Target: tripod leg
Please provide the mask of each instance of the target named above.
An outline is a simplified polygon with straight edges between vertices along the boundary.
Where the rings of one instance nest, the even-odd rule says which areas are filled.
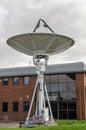
[[[38,77],[35,85],[35,88],[33,94],[30,106],[27,118],[26,117],[26,121],[25,123],[26,125],[29,119],[32,107],[33,102],[35,95],[38,83]]]
[[[46,97],[47,99],[50,112],[50,116],[52,121],[54,122],[52,123],[55,123],[54,120],[52,112],[50,103],[47,91],[45,83],[44,86]]]

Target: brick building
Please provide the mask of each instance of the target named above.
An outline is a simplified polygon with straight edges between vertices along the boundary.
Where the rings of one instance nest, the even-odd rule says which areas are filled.
[[[59,119],[86,119],[86,72],[86,67],[84,63],[80,62],[78,63],[76,63],[52,65],[47,66],[45,76],[45,80],[49,97],[53,113],[54,118]],[[0,120],[12,120],[16,121],[25,120],[27,116],[27,114],[29,107],[31,99],[35,84],[37,76],[36,75],[36,68],[34,67],[17,67],[19,68],[14,68],[0,69]],[[35,110],[35,105],[36,99],[35,97],[33,108],[31,114],[32,116]],[[46,104],[47,106],[47,101]]]

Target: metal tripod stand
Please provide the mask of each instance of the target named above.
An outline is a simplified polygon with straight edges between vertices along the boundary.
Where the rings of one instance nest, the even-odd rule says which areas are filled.
[[[33,62],[36,66],[36,72],[38,76],[37,79],[34,90],[30,106],[27,118],[26,117],[26,121],[24,125],[27,127],[32,126],[35,124],[38,125],[36,124],[51,125],[55,125],[55,122],[54,121],[52,112],[51,107],[49,100],[49,99],[45,83],[44,82],[44,75],[46,64],[47,66],[48,56],[46,55],[35,55],[33,58]],[[33,119],[30,122],[30,116],[32,107],[36,92],[37,92],[37,95],[36,108],[35,114]],[[45,103],[45,97],[46,97],[48,104],[48,108],[46,108]]]

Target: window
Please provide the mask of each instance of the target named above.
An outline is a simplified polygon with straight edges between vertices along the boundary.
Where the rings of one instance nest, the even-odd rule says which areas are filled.
[[[51,75],[50,78],[50,83],[58,83],[58,75]]]
[[[8,84],[8,78],[3,78],[3,85],[7,86]]]
[[[66,74],[61,74],[63,75],[59,75],[59,82],[62,83],[66,82]]]
[[[13,85],[19,85],[19,77],[14,77],[13,80]]]
[[[18,111],[18,102],[13,102],[13,111],[16,112]]]
[[[67,81],[70,82],[75,82],[75,74],[67,74]]]
[[[53,75],[55,74],[47,75],[45,77],[45,81],[49,97],[51,105],[54,118],[63,119],[76,119],[76,78],[74,72],[73,74],[69,73],[71,74],[59,74],[55,75],[57,74]],[[47,104],[46,95],[45,97],[46,102]]]
[[[67,86],[68,91],[76,91],[76,88],[75,83],[68,83]]]
[[[59,92],[59,100],[67,100],[67,92],[65,91],[66,92],[63,91],[61,92]]]
[[[2,110],[3,112],[7,112],[8,110],[8,102],[3,102],[2,105]]]
[[[50,80],[49,79],[50,76],[49,75],[45,75],[45,83],[48,84],[49,84]]]
[[[68,100],[72,101],[70,100],[76,100],[76,92],[74,91],[75,92],[71,91],[68,91]]]
[[[67,111],[67,101],[60,101],[59,104],[59,110],[62,111]]]
[[[28,85],[29,83],[29,76],[25,76],[24,79],[24,85]]]
[[[59,91],[67,91],[67,84],[65,83],[59,83]]]
[[[29,111],[29,107],[30,103],[28,102],[23,102],[23,109],[26,113],[27,112]]]
[[[58,84],[53,84],[55,83],[51,84],[50,83],[50,88],[52,92],[57,92],[58,90]]]

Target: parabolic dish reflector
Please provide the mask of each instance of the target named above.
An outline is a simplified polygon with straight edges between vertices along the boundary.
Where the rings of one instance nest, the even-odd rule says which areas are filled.
[[[73,39],[62,35],[58,35],[54,33],[29,33],[27,34],[23,34],[15,36],[12,37],[7,40],[8,45],[9,45],[16,50],[25,54],[33,56],[33,55],[37,54],[41,54],[52,55],[60,53],[66,50],[71,47],[74,43],[74,40]]]

